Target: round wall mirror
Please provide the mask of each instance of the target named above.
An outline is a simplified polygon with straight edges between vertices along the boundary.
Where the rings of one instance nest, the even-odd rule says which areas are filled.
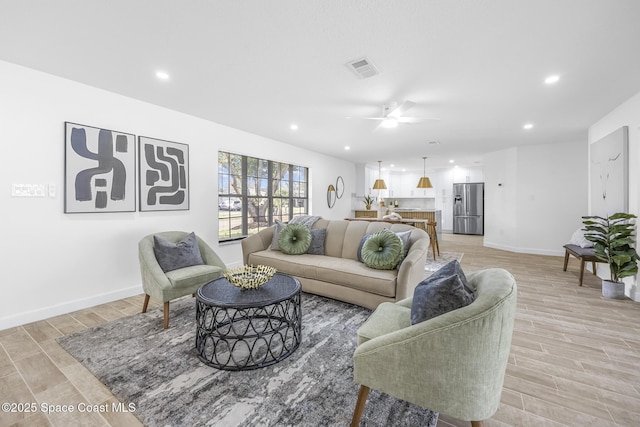
[[[344,193],[344,181],[342,177],[340,176],[338,176],[336,182],[336,196],[338,199],[342,197]]]

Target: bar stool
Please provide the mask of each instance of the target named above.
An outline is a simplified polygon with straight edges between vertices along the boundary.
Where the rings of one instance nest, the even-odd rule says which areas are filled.
[[[437,222],[427,222],[427,230],[426,230],[430,237],[430,245],[432,249],[433,253],[434,260],[436,260],[436,255],[440,256],[439,246],[438,242],[436,226],[437,226]]]

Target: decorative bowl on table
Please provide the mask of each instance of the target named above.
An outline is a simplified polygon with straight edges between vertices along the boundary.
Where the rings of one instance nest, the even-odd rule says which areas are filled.
[[[230,269],[224,272],[223,275],[231,284],[242,289],[257,289],[269,281],[276,272],[275,268],[270,266],[260,265],[255,266],[251,265],[245,265]]]

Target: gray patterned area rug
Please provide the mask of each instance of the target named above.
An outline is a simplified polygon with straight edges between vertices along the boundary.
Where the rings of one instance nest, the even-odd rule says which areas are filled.
[[[463,257],[463,253],[455,252],[447,252],[441,251],[434,261],[433,255],[430,251],[428,254],[426,263],[425,268],[425,272],[434,272],[454,259],[460,262]]]
[[[372,312],[368,309],[309,294],[302,293],[302,341],[299,348],[288,358],[276,364],[256,370],[234,372],[217,370],[204,364],[198,359],[195,349],[195,299],[187,296],[171,303],[170,329],[163,331],[161,307],[57,339],[60,345],[84,365],[122,401],[137,405],[135,415],[147,426],[348,426],[355,407],[359,386],[353,382],[353,367],[352,356],[356,346],[356,331]],[[379,392],[371,390],[360,426],[436,426],[437,414]]]

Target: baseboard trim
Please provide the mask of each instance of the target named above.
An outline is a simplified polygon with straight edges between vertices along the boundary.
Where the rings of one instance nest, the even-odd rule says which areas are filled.
[[[38,321],[64,314],[106,303],[112,302],[117,300],[140,294],[143,292],[142,284],[131,287],[72,301],[67,302],[48,307],[41,308],[36,310],[20,313],[4,317],[0,317],[0,330],[2,330]],[[142,299],[141,301],[141,309],[142,307]]]
[[[562,249],[555,250],[543,249],[527,248],[515,247],[487,242],[485,239],[484,244],[485,248],[486,247],[518,253],[522,253],[538,255],[557,256],[564,256],[566,252]]]

